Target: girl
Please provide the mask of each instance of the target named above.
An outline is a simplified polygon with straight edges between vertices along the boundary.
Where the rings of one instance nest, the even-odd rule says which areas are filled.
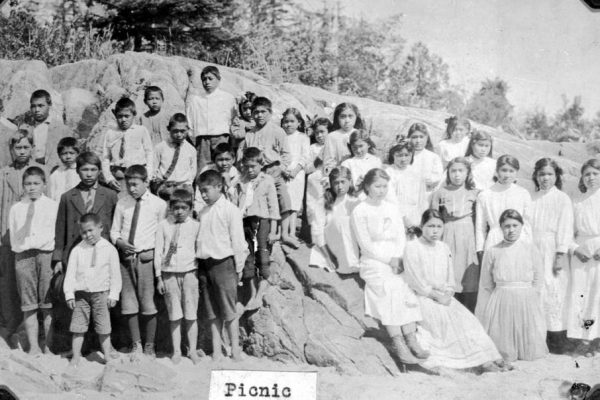
[[[421,123],[414,123],[409,129],[407,137],[413,146],[414,150],[414,158],[412,166],[415,172],[419,174],[421,180],[425,183],[428,203],[434,189],[437,187],[443,176],[443,168],[441,160],[439,156],[433,152],[433,146],[426,125]]]
[[[401,262],[405,241],[405,233],[400,214],[395,206],[385,200],[390,179],[386,172],[380,169],[372,169],[365,175],[363,185],[367,199],[356,206],[351,216],[352,228],[360,249],[359,274],[365,282],[365,313],[379,320],[386,329],[391,338],[394,351],[403,363],[413,364],[421,361],[429,355],[418,344],[416,338],[416,322],[421,320],[421,312],[415,295],[405,282],[402,273]]]
[[[334,111],[332,132],[330,132],[325,141],[323,152],[324,171],[326,177],[332,169],[340,164],[344,160],[350,156],[350,150],[348,146],[349,137],[352,131],[356,129],[363,129],[364,125],[357,106],[351,103],[341,103],[336,107]]]
[[[520,213],[512,209],[508,209],[501,213],[499,220],[504,239],[486,251],[482,267],[476,314],[506,361],[523,360],[533,360],[544,356],[549,352],[545,341],[546,331],[540,297],[543,284],[542,271],[543,265],[535,245],[521,238],[523,219]]]
[[[457,301],[453,297],[455,282],[454,278],[452,257],[449,246],[440,241],[444,227],[443,215],[436,210],[429,209],[423,213],[421,224],[422,236],[418,239],[407,242],[403,259],[407,283],[417,294],[423,318],[420,325],[427,333],[420,336],[426,344],[424,346],[430,350],[430,357],[420,364],[427,368],[468,368],[480,366],[489,371],[498,371],[499,367],[493,361],[499,361],[501,357],[491,339],[485,332],[476,317]]]
[[[343,161],[341,165],[349,169],[351,172],[353,179],[353,183],[355,187],[360,187],[361,184],[366,173],[373,168],[380,168],[382,165],[381,161],[378,157],[374,155],[375,151],[375,146],[367,131],[363,130],[355,130],[350,136],[349,144],[350,146],[352,157]]]
[[[233,137],[232,146],[234,150],[235,155],[240,144],[244,139],[246,135],[246,132],[253,129],[255,125],[252,115],[251,109],[252,103],[257,96],[252,92],[246,92],[238,101],[238,109],[240,117],[234,117],[230,129],[230,131]],[[239,159],[241,159],[240,155]]]
[[[444,166],[448,164],[454,158],[463,156],[466,153],[470,139],[470,135],[471,125],[468,119],[460,118],[454,116],[445,120],[446,125],[446,135],[438,144],[442,161]]]
[[[552,352],[560,352],[566,343],[566,331],[567,316],[566,303],[569,275],[567,258],[565,254],[573,240],[573,228],[574,220],[572,203],[568,195],[561,191],[562,187],[562,170],[554,160],[549,158],[542,158],[536,162],[533,174],[533,179],[536,189],[532,199],[531,224],[534,243],[542,257],[543,267],[543,278],[542,305],[548,332],[547,337],[548,346]]]
[[[332,125],[328,118],[316,118],[311,126],[313,144],[310,145],[310,159],[306,170],[306,174],[310,174],[323,165],[323,152],[327,136]]]
[[[341,166],[333,169],[329,176],[330,187],[325,192],[324,211],[319,218],[311,223],[314,251],[318,251],[324,263],[315,265],[320,266],[331,267],[341,274],[346,274],[358,272],[359,258],[358,246],[352,235],[350,225],[350,215],[360,200],[353,195],[355,191],[350,170]]]
[[[454,278],[456,283],[455,296],[468,310],[474,313],[479,282],[479,266],[475,249],[474,211],[477,194],[472,179],[470,165],[466,158],[458,157],[448,162],[445,185],[432,195],[431,208],[439,211],[446,222],[444,226],[443,240],[449,247],[453,256]]]
[[[600,189],[600,160],[592,159],[584,163],[581,169],[581,176],[579,187],[582,195],[574,201],[575,237],[576,243],[572,245],[573,257],[571,257],[571,288],[568,312],[567,336],[571,338],[590,340],[600,338],[600,276]]]
[[[408,228],[418,225],[423,211],[428,207],[426,196],[425,184],[419,177],[411,167],[413,160],[414,152],[411,142],[402,138],[398,143],[391,148],[388,155],[388,164],[386,171],[390,177],[390,181],[389,200],[398,205],[400,214],[403,218],[404,224]]]
[[[497,160],[496,169],[498,180],[492,187],[481,192],[478,196],[476,206],[476,226],[475,235],[478,260],[482,261],[483,251],[490,248],[502,240],[502,232],[498,223],[500,216],[505,209],[514,209],[525,216],[524,239],[531,240],[531,231],[528,219],[531,208],[531,197],[528,191],[515,183],[517,173],[520,167],[519,162],[516,158],[509,155],[503,155]]]
[[[283,171],[284,177],[288,180],[287,185],[291,201],[291,212],[289,218],[289,225],[287,235],[294,238],[296,237],[296,229],[297,213],[302,207],[304,198],[305,178],[305,173],[304,168],[308,165],[310,154],[310,140],[305,133],[305,124],[301,114],[296,108],[289,108],[283,114],[281,125],[287,135],[290,152],[290,163],[287,170]]]
[[[494,178],[496,170],[496,162],[492,157],[493,152],[492,150],[493,144],[491,135],[485,132],[474,130],[471,135],[467,151],[465,155],[471,164],[472,174],[476,189],[481,190],[488,189],[495,183]]]

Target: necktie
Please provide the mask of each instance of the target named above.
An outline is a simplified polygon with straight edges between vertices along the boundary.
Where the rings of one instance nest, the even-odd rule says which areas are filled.
[[[85,208],[87,213],[88,213],[92,212],[93,206],[93,201],[92,190],[94,190],[90,188],[86,193]]]
[[[21,231],[21,240],[23,240],[29,236],[31,234],[33,218],[35,209],[35,203],[34,201],[30,201],[27,209],[26,218],[24,225]]]
[[[131,245],[135,245],[134,243],[137,226],[139,217],[141,202],[141,197],[137,199],[136,200],[136,204],[134,209],[129,236],[128,241]]]
[[[175,168],[179,158],[181,146],[181,144],[176,144],[175,150],[172,161],[164,175],[163,179],[166,181],[168,180],[170,176],[173,172]]]
[[[175,226],[175,230],[172,238],[170,242],[168,250],[163,262],[163,267],[168,267],[173,256],[176,253],[177,249],[177,244],[180,233],[181,223],[176,223]]]
[[[119,154],[119,158],[122,162],[125,156],[125,132],[123,132],[120,145]]]

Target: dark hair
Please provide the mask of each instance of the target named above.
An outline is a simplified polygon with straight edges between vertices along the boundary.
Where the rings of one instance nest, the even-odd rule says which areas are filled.
[[[57,147],[57,153],[60,155],[62,151],[66,149],[67,148],[73,148],[78,154],[80,151],[80,147],[77,139],[73,137],[64,137],[59,140]]]
[[[446,185],[452,184],[450,177],[450,168],[455,164],[462,164],[466,166],[467,172],[467,176],[465,180],[465,187],[467,190],[471,190],[475,189],[475,184],[473,179],[472,172],[471,164],[466,157],[456,157],[449,162],[446,168]]]
[[[473,145],[477,142],[482,141],[490,141],[490,150],[487,157],[493,157],[493,140],[491,135],[483,131],[475,130],[475,129],[471,131],[471,135],[469,143],[465,155],[466,157],[470,156],[474,156],[474,153],[472,149]]]
[[[28,131],[30,130],[24,130],[21,128],[23,125],[18,128],[20,129],[15,133],[15,134],[10,137],[9,142],[9,148],[13,150],[14,146],[22,140],[25,139],[33,146],[34,141],[33,140],[33,135]]]
[[[518,221],[522,224],[524,224],[523,218],[519,212],[513,209],[507,209],[502,212],[502,213],[499,219],[499,224],[502,225],[506,220],[510,219],[514,219]]]
[[[196,180],[197,186],[206,185],[214,186],[223,185],[223,179],[220,173],[214,170],[206,170],[199,175]]]
[[[79,224],[82,224],[90,222],[95,224],[96,225],[102,225],[102,221],[100,217],[100,216],[94,213],[87,213],[82,215],[79,219]]]
[[[272,111],[272,101],[265,97],[256,97],[252,103],[252,108],[253,112],[257,107],[263,107],[267,108],[271,113]]]
[[[210,65],[203,68],[200,75],[202,77],[201,78],[208,74],[213,74],[220,82],[221,78],[221,75],[219,70],[216,66]]]
[[[438,219],[445,223],[445,220],[441,212],[436,209],[429,208],[422,213],[420,224],[421,227],[425,225],[426,223],[432,219]]]
[[[263,163],[263,157],[262,153],[259,148],[253,147],[249,147],[244,150],[242,158],[242,163],[246,162],[247,161],[255,161],[262,165]]]
[[[534,171],[532,175],[532,179],[535,185],[536,190],[540,191],[540,186],[537,179],[537,175],[542,169],[546,167],[550,167],[554,170],[556,178],[555,185],[558,189],[562,190],[562,179],[563,171],[561,167],[556,163],[556,161],[550,158],[541,158],[536,162],[534,167]]]
[[[360,186],[363,191],[368,195],[367,187],[371,185],[377,178],[381,178],[389,182],[390,177],[384,169],[378,168],[373,168],[366,173]]]
[[[388,153],[388,160],[387,160],[390,165],[394,164],[394,155],[404,149],[406,149],[411,155],[411,159],[410,164],[412,164],[414,160],[414,149],[410,141],[405,139],[401,139],[397,144],[393,145],[390,149]]]
[[[245,93],[239,101],[238,106],[238,108],[240,115],[243,115],[243,110],[244,106],[249,105],[251,109],[252,108],[252,104],[256,98],[257,97],[255,93],[251,92],[247,91],[249,92],[245,92]]]
[[[95,153],[90,151],[85,152],[81,153],[77,156],[76,161],[76,169],[79,170],[83,166],[87,164],[95,165],[100,171],[102,169],[101,160],[99,156]]]
[[[331,122],[328,118],[322,117],[321,117],[314,119],[311,125],[311,130],[315,130],[318,126],[324,126],[326,127],[328,132],[332,130],[332,126],[333,126]]]
[[[426,150],[433,151],[433,146],[430,135],[429,133],[426,125],[422,123],[415,123],[410,126],[407,134],[407,138],[410,139],[412,135],[416,132],[420,132],[426,135],[427,137],[427,141],[425,147]]]
[[[169,130],[177,123],[185,123],[188,128],[189,128],[189,126],[187,118],[185,114],[181,113],[175,113],[170,117],[167,128]]]
[[[358,108],[355,104],[346,102],[337,105],[334,110],[333,121],[331,129],[333,131],[341,129],[339,122],[339,116],[344,110],[349,109],[355,114],[356,120],[354,126],[355,129],[364,129],[365,125]]]
[[[171,207],[175,205],[175,204],[179,202],[187,204],[191,209],[193,206],[193,195],[188,190],[180,188],[173,191],[170,196],[169,201],[169,206]]]
[[[164,184],[161,184],[158,189],[156,194],[158,197],[166,202],[169,202],[172,194],[174,190],[172,186]]]
[[[43,169],[37,166],[30,166],[25,170],[23,174],[22,181],[24,184],[25,179],[30,176],[39,176],[45,184],[46,182],[46,177],[44,172]]]
[[[48,105],[52,105],[52,101],[51,96],[49,92],[43,89],[38,89],[40,90],[36,90],[31,94],[30,98],[30,102],[31,102],[36,99],[41,99],[41,98],[45,99]]]
[[[161,97],[161,98],[164,102],[164,96],[163,92],[161,88],[157,86],[147,86],[144,92],[144,102],[146,102],[148,98],[151,93],[159,93]]]
[[[340,166],[333,168],[329,174],[329,188],[325,190],[324,197],[325,210],[331,210],[336,199],[337,195],[333,189],[333,182],[341,176],[349,181],[349,189],[347,195],[354,196],[356,191],[353,185],[352,175],[350,169],[343,166]]]
[[[221,155],[222,154],[229,153],[233,158],[234,156],[234,151],[230,144],[225,142],[224,143],[220,143],[214,148],[213,152],[213,156],[212,158],[213,162],[216,160],[217,156]]]
[[[140,179],[146,182],[148,178],[148,174],[147,170],[145,166],[139,164],[135,164],[128,167],[125,171],[124,175],[126,180],[129,179]]]
[[[587,161],[582,165],[581,170],[581,176],[578,184],[578,188],[582,194],[587,192],[587,188],[584,184],[583,179],[583,175],[585,171],[589,168],[592,168],[600,171],[600,160],[595,158]]]
[[[306,130],[305,121],[302,115],[298,109],[294,108],[288,108],[283,112],[281,121],[281,125],[283,128],[283,122],[286,116],[289,114],[293,115],[297,120],[299,123],[297,130],[304,133]]]
[[[469,120],[465,118],[460,118],[456,116],[452,116],[445,120],[446,126],[446,133],[443,139],[451,139],[452,135],[458,126],[462,125],[466,127],[469,132],[471,129],[471,125]]]
[[[510,166],[516,170],[520,170],[520,165],[519,161],[516,157],[506,154],[501,156],[497,159],[496,166],[496,171],[498,171],[501,167],[505,165],[509,165]]]
[[[128,109],[134,114],[132,115],[136,115],[136,108],[135,104],[130,98],[126,97],[121,97],[117,102],[115,106],[114,112],[115,114],[123,110]]]
[[[359,129],[352,132],[349,139],[348,146],[350,150],[351,155],[354,156],[352,149],[353,144],[359,141],[365,141],[368,145],[368,153],[375,154],[375,145],[370,136],[369,132],[363,129]]]

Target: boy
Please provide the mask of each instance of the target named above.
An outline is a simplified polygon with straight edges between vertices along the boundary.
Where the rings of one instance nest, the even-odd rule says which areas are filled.
[[[134,102],[128,98],[122,98],[117,102],[113,113],[116,118],[118,126],[117,130],[110,129],[106,132],[104,140],[102,159],[102,172],[108,186],[116,190],[125,194],[124,186],[124,175],[125,171],[129,166],[138,164],[144,166],[147,171],[154,171],[153,166],[153,145],[149,133],[145,127],[133,124],[134,118],[136,114],[136,110]]]
[[[242,160],[243,172],[240,183],[237,187],[238,195],[238,207],[242,210],[244,231],[250,254],[246,260],[242,278],[245,287],[250,288],[249,299],[245,310],[253,310],[260,307],[263,294],[267,287],[270,274],[270,248],[273,242],[277,240],[277,224],[280,217],[275,185],[272,177],[261,171],[263,160],[260,150],[254,147],[245,149]],[[258,291],[256,287],[257,267],[260,273]]]
[[[51,312],[52,304],[47,299],[52,274],[51,267],[52,252],[54,248],[54,228],[56,220],[58,205],[55,201],[47,197],[43,193],[46,183],[44,171],[35,165],[27,168],[23,174],[23,186],[24,194],[23,199],[11,207],[9,215],[9,225],[11,249],[15,254],[15,270],[17,287],[21,301],[21,309],[24,314],[25,329],[29,344],[29,354],[40,354],[41,350],[38,343],[38,309],[42,310],[45,339],[45,353],[50,352],[52,319]]]
[[[153,192],[158,193],[160,185],[164,185],[172,187],[183,187],[187,189],[191,192],[194,179],[196,175],[196,169],[197,165],[195,148],[185,140],[188,134],[189,128],[187,120],[185,115],[181,113],[175,113],[170,119],[168,123],[168,130],[169,138],[159,143],[154,150],[154,163],[155,167],[154,176],[152,184]]]
[[[121,275],[119,267],[119,259],[117,251],[112,244],[102,237],[103,228],[101,219],[97,214],[89,213],[84,215],[79,219],[80,231],[83,240],[71,252],[64,282],[64,292],[67,305],[73,312],[70,326],[70,330],[73,334],[72,345],[73,356],[69,365],[74,367],[78,366],[81,358],[81,350],[85,334],[88,330],[90,314],[94,322],[94,326],[105,357],[105,362],[111,358],[112,347],[110,341],[111,327],[109,309],[115,306],[118,300],[121,289]]]
[[[228,143],[221,143],[215,147],[213,161],[211,164],[207,164],[201,172],[208,170],[214,170],[220,173],[223,179],[223,192],[228,200],[235,202],[234,198],[235,194],[235,187],[239,181],[240,175],[238,170],[233,166],[234,162],[234,155],[233,150]],[[200,195],[197,182],[196,187],[196,193],[194,206],[194,210],[198,212],[206,206]]]
[[[281,224],[281,238],[284,243],[294,248],[298,247],[297,239],[293,236],[289,234],[289,228],[291,213],[291,200],[282,173],[289,166],[290,154],[287,137],[282,128],[271,121],[272,111],[272,104],[270,100],[264,97],[257,97],[252,104],[252,114],[256,125],[254,130],[247,132],[245,140],[240,148],[242,154],[245,149],[251,147],[256,147],[262,152],[264,163],[262,171],[273,177],[275,184],[282,219]]]
[[[233,95],[223,91],[219,87],[221,79],[220,71],[214,66],[206,66],[201,73],[201,78],[204,91],[197,95],[190,95],[186,111],[190,124],[192,138],[195,142],[197,153],[197,168],[199,172],[211,161],[215,147],[220,143],[229,143],[230,124],[237,113],[237,104]]]
[[[15,135],[9,139],[8,145],[14,161],[9,165],[0,170],[0,211],[0,332],[0,336],[9,343],[11,335],[15,333],[21,320],[20,301],[17,288],[14,264],[14,254],[11,250],[9,234],[9,212],[11,207],[20,200],[23,194],[22,182],[24,171],[30,166],[44,167],[32,160],[33,140],[29,126],[23,124]]]
[[[169,141],[169,132],[167,128],[169,121],[168,117],[165,112],[161,112],[162,105],[164,101],[163,91],[157,86],[148,86],[144,92],[144,103],[148,106],[148,110],[140,116],[138,123],[146,128],[150,134],[152,142],[155,145],[163,141]]]
[[[206,314],[210,324],[214,360],[223,359],[221,333],[224,324],[231,342],[232,359],[240,361],[241,357],[239,342],[239,323],[236,311],[237,293],[237,285],[243,269],[248,252],[244,237],[241,212],[230,202],[226,200],[222,194],[222,177],[217,171],[209,170],[200,174],[198,181],[200,193],[207,206],[199,213],[200,226],[197,243],[197,258],[199,258],[199,275],[201,291]]]
[[[67,127],[60,121],[55,118],[50,118],[50,110],[52,106],[52,100],[50,94],[45,90],[35,90],[30,97],[30,111],[33,118],[33,132],[34,152],[33,157],[37,163],[46,165],[49,170],[58,165],[58,158],[55,150],[60,139],[71,135]]]
[[[80,151],[77,139],[70,137],[64,137],[58,142],[57,151],[61,164],[61,165],[54,169],[49,178],[48,196],[54,200],[59,201],[62,194],[76,186],[80,181],[79,177],[76,170],[76,159]]]
[[[167,206],[163,200],[147,191],[148,175],[146,168],[141,165],[132,165],[126,169],[124,176],[127,194],[117,202],[110,234],[111,239],[118,249],[121,263],[122,287],[120,300],[121,306],[121,311],[127,322],[130,332],[132,343],[131,357],[133,361],[138,360],[142,352],[142,345],[138,315],[142,314],[142,321],[145,326],[145,343],[143,353],[151,358],[155,358],[155,347],[154,342],[157,323],[156,315],[157,311],[154,301],[154,280],[153,265],[156,234],[158,225],[166,216]]]
[[[196,251],[196,242],[199,230],[199,223],[191,218],[192,202],[192,193],[184,189],[176,189],[172,194],[169,201],[170,216],[159,224],[156,237],[156,244],[154,261],[158,292],[165,297],[165,301],[169,317],[173,351],[171,359],[174,364],[178,364],[181,360],[181,322],[184,318],[189,348],[189,356],[195,365],[200,361],[196,348],[198,331],[197,324],[197,313],[199,297],[199,290]]]

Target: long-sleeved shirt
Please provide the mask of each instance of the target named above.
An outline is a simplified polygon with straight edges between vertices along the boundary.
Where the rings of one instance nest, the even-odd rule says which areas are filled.
[[[470,140],[470,136],[465,136],[461,141],[455,142],[450,139],[445,139],[439,142],[438,145],[440,152],[440,156],[444,165],[446,165],[453,159],[457,157],[464,157],[468,147]]]
[[[279,208],[274,180],[270,175],[260,172],[258,176],[252,180],[248,179],[246,176],[242,176],[235,188],[236,188],[236,196],[237,204],[245,217],[255,216],[261,218],[279,220],[280,216]]]
[[[433,290],[437,290],[447,293],[455,291],[455,279],[451,252],[448,246],[444,242],[436,241],[433,245],[426,243],[423,238],[407,242],[403,259],[404,268],[406,273],[405,278],[409,286],[419,295],[427,297]]]
[[[71,168],[67,168],[63,165],[61,165],[50,175],[48,187],[48,196],[54,200],[59,202],[61,195],[79,184],[80,178],[76,171],[76,167],[74,164]]]
[[[151,115],[149,111],[147,111],[139,116],[137,123],[140,125],[145,127],[148,131],[151,139],[154,144],[157,144],[164,140],[169,140],[170,136],[167,126],[168,126],[170,117],[163,109],[154,115]]]
[[[484,190],[489,188],[494,185],[494,178],[496,171],[496,160],[489,157],[485,157],[480,159],[474,157],[470,157],[471,165],[471,169],[473,180],[475,184],[476,189],[480,190]]]
[[[153,163],[154,161],[153,144],[148,131],[145,127],[135,124],[125,131],[121,130],[108,130],[105,135],[103,147],[102,160],[102,170],[103,174],[107,179],[114,178],[110,170],[110,166],[128,167],[136,164],[145,165],[145,166],[150,175],[154,169]],[[124,140],[124,157],[119,157],[122,141]]]
[[[233,119],[237,114],[237,104],[234,96],[218,88],[209,94],[205,91],[201,91],[201,93],[190,96],[186,109],[186,113],[190,127],[190,134],[192,137],[205,136],[215,136],[229,133],[231,124]]]
[[[159,223],[156,235],[156,244],[154,256],[155,273],[156,277],[161,276],[162,272],[179,273],[191,271],[197,269],[196,246],[200,224],[196,221],[189,217],[183,223],[176,223],[173,217],[169,217]],[[172,241],[177,229],[180,229],[176,241],[176,249],[170,259],[168,264],[163,265]]]
[[[48,139],[50,121],[50,117],[44,121],[36,125],[33,129],[33,139],[34,141],[33,156],[35,160],[45,159],[46,155],[46,150]]]
[[[292,170],[298,166],[300,166],[303,170],[307,167],[310,161],[310,139],[306,134],[302,132],[297,131],[287,136],[289,149],[290,149],[290,163],[288,168]]]
[[[196,176],[197,168],[196,149],[186,141],[182,141],[178,160],[174,169],[168,179],[170,181],[174,181],[178,183],[184,183],[192,185]],[[170,140],[161,142],[154,148],[154,162],[155,170],[153,176],[159,179],[163,179],[170,166],[176,151],[175,145]]]
[[[443,168],[441,158],[435,153],[424,148],[421,152],[415,153],[412,165],[410,167],[420,176],[423,181],[430,181],[431,183],[440,182],[443,178]],[[433,186],[425,189],[429,194],[434,190]]]
[[[275,124],[271,120],[261,128],[255,128],[255,130],[247,132],[245,140],[241,146],[241,151],[250,147],[256,147],[263,153],[264,165],[268,165],[276,162],[280,162],[283,168],[287,168],[290,163],[290,150],[287,135],[283,129]]]
[[[244,234],[241,211],[232,203],[221,196],[216,202],[206,207],[199,213],[198,218],[200,222],[200,227],[198,236],[196,257],[200,259],[222,259],[233,256],[236,264],[236,269],[238,273],[243,270],[246,258],[249,254],[247,245]]]
[[[58,207],[58,203],[44,195],[38,199],[33,201],[26,197],[11,207],[9,214],[9,224],[11,247],[15,253],[19,253],[33,249],[46,251],[50,251],[54,250],[55,244],[55,229]],[[31,203],[33,203],[33,214],[29,222],[27,220],[27,214]]]
[[[349,147],[349,140],[351,132],[345,132],[341,130],[336,130],[328,134],[326,138],[323,150],[323,160],[325,173],[327,176],[329,172],[343,161],[351,156],[351,153]]]
[[[382,163],[380,158],[372,154],[367,154],[361,158],[357,158],[353,157],[345,160],[340,164],[347,168],[351,171],[352,179],[354,187],[357,188],[362,183],[363,179],[367,172],[374,168],[382,168]]]
[[[146,190],[141,197],[140,211],[133,244],[138,252],[154,249],[157,229],[159,224],[166,216],[167,210],[167,206],[166,202]],[[115,210],[112,227],[110,233],[111,242],[116,243],[119,238],[128,241],[131,228],[136,201],[132,196],[128,195],[118,200]]]
[[[75,299],[75,291],[83,291],[93,293],[98,292],[109,291],[108,298],[117,301],[122,288],[122,283],[118,253],[115,247],[105,239],[101,238],[95,245],[91,245],[84,241],[75,246],[70,254],[63,288],[66,300]]]
[[[541,190],[534,193],[532,197],[531,222],[533,239],[537,242],[538,237],[548,234],[553,235],[556,252],[566,253],[569,249],[574,237],[574,224],[573,205],[568,195],[554,186],[546,191]]]

